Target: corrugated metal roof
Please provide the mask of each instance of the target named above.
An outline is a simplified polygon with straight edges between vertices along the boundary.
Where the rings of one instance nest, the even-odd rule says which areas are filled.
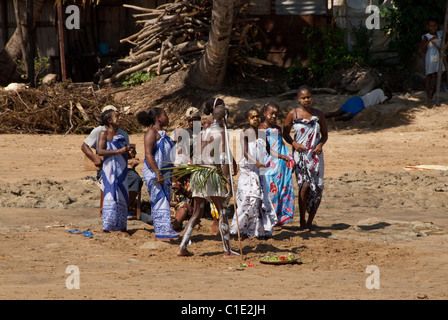
[[[315,0],[316,1],[308,0],[275,0],[275,11],[277,15],[323,15],[327,13],[327,0],[319,0],[321,1]]]

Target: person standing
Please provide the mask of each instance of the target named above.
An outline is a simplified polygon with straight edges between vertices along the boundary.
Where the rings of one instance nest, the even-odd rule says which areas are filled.
[[[437,20],[431,19],[427,23],[428,32],[422,36],[422,39],[419,47],[419,51],[425,54],[425,71],[426,75],[425,82],[425,89],[427,97],[425,102],[430,103],[434,94],[436,90],[436,85],[432,86],[432,83],[436,78],[438,72],[439,64],[439,59],[441,59],[440,53],[442,45],[442,40],[443,32],[439,28],[439,24]],[[445,70],[445,66],[442,62],[442,72],[446,71]]]
[[[283,139],[281,127],[276,124],[279,111],[279,107],[276,103],[268,102],[263,107],[264,120],[258,128],[265,131],[266,143],[269,144],[271,150],[276,152],[280,155],[276,157],[266,153],[264,161],[266,168],[265,177],[268,188],[271,201],[278,220],[277,224],[274,229],[281,229],[281,226],[288,222],[292,221],[294,213],[294,187],[292,177],[294,162],[292,155],[288,149]]]
[[[265,140],[259,137],[260,114],[257,109],[253,108],[245,113],[249,126],[242,131],[240,138],[243,156],[239,163],[240,171],[238,182],[237,192],[235,198],[237,203],[236,212],[231,225],[231,234],[238,234],[238,227],[243,239],[254,237],[260,239],[266,239],[272,236],[274,226],[277,222],[277,217],[269,197],[268,188],[265,177],[261,172],[265,167],[265,154],[269,149]],[[287,156],[279,155],[283,160]]]
[[[104,232],[117,231],[126,231],[127,223],[128,204],[129,200],[127,175],[128,171],[127,165],[129,148],[123,135],[118,133],[118,129],[120,118],[117,112],[113,110],[108,110],[101,115],[101,124],[106,128],[99,134],[98,145],[98,155],[104,157],[102,168],[102,179],[104,190],[103,210],[102,215]]]
[[[150,196],[151,214],[153,222],[156,240],[161,241],[166,241],[181,237],[178,233],[173,230],[171,222],[171,216],[170,205],[172,190],[172,177],[170,177],[172,170],[162,170],[173,166],[174,160],[173,152],[174,144],[172,140],[163,129],[169,124],[169,119],[164,109],[160,108],[152,108],[148,111],[141,111],[136,115],[138,122],[148,128],[144,136],[145,159],[142,174],[148,191]]]
[[[89,159],[90,159],[97,169],[97,176],[96,176],[100,189],[100,212],[99,216],[102,217],[103,200],[104,196],[102,180],[102,167],[103,161],[102,157],[98,155],[98,141],[100,133],[105,130],[105,126],[99,125],[92,130],[89,135],[84,141],[81,146],[81,150],[85,155]],[[118,127],[117,133],[121,134],[125,138],[127,146],[129,144],[129,137],[126,131]],[[101,110],[102,114],[108,110],[112,110],[118,113],[118,109],[112,105],[107,105]]]
[[[292,145],[294,150],[293,154],[295,163],[295,172],[299,189],[299,200],[300,226],[305,229],[312,230],[313,226],[312,224],[320,204],[324,186],[324,166],[323,145],[327,142],[328,134],[326,121],[323,112],[312,107],[312,89],[307,86],[301,86],[298,90],[298,98],[299,106],[290,111],[286,117],[283,132],[283,136],[286,142]],[[294,140],[290,135],[291,129],[294,129]],[[308,212],[308,219],[306,219],[306,212]]]

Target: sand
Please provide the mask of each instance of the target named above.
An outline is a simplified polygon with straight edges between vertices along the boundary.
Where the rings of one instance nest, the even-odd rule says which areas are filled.
[[[314,232],[299,230],[297,217],[268,240],[246,240],[241,243],[243,258],[223,259],[221,238],[209,233],[211,220],[204,217],[194,232],[190,249],[195,255],[191,257],[176,257],[179,241],[171,244],[156,242],[152,226],[141,221],[129,221],[127,233],[101,234],[101,220],[98,216],[99,190],[92,178],[96,172],[84,170],[84,160],[80,147],[85,135],[2,135],[0,141],[0,269],[0,299],[88,299],[236,300],[369,299],[424,299],[443,300],[448,298],[448,208],[448,170],[405,170],[406,166],[446,164],[448,141],[446,137],[448,106],[444,104],[430,109],[423,105],[424,96],[422,91],[394,97],[390,104],[365,110],[349,123],[329,123],[329,139],[324,148],[325,164],[325,189]],[[273,266],[259,263],[264,255],[290,253],[300,257],[301,264]],[[334,109],[349,96],[316,95],[314,104],[324,110]],[[266,99],[250,100],[227,96],[226,102],[233,113],[251,104],[262,105]],[[79,289],[69,289],[70,285],[70,266],[75,266],[79,272]],[[131,135],[131,142],[136,143],[139,156],[143,156],[143,133]],[[92,238],[66,232],[76,228],[93,232]],[[290,108],[294,101],[277,99],[283,107]],[[240,242],[235,237],[230,241],[236,251],[240,251]],[[239,267],[248,260],[254,267]],[[143,190],[143,200],[148,199],[147,191]]]

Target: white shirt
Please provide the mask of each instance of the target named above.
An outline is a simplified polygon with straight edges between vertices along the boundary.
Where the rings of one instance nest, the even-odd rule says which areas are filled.
[[[368,93],[361,97],[364,103],[364,105],[366,108],[374,105],[383,103],[387,98],[384,93],[382,89],[376,89]]]
[[[101,132],[105,130],[105,126],[99,126],[95,128],[94,128],[89,135],[84,141],[89,147],[94,149],[97,150],[98,140]],[[122,134],[125,138],[127,146],[128,144],[129,146],[129,137],[127,133],[122,129],[118,127],[117,133]]]

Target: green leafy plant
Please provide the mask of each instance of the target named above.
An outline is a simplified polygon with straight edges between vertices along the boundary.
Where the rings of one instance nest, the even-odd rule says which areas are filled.
[[[34,79],[35,83],[41,83],[42,79],[43,78],[39,78],[50,66],[50,58],[48,57],[42,57],[40,54],[39,49],[36,56],[34,60]],[[17,71],[20,75],[22,79],[28,79],[26,63],[27,62],[22,59],[16,59],[15,62],[17,66]]]
[[[381,15],[385,18],[386,24],[382,30],[391,34],[392,38],[390,45],[390,49],[398,52],[401,63],[405,62],[409,58],[411,54],[417,50],[418,45],[421,40],[421,36],[427,32],[427,24],[430,19],[437,19],[441,24],[444,19],[446,0],[435,0],[431,1],[423,0],[393,0],[394,9],[385,8],[381,9]]]
[[[305,36],[309,45],[307,48],[308,68],[310,79],[317,81],[327,74],[341,67],[348,67],[356,63],[361,63],[363,62],[362,58],[355,56],[349,52],[345,40],[345,30],[334,27],[329,24],[327,24],[319,28],[314,28],[308,27],[303,29],[303,33]]]
[[[126,77],[124,81],[121,83],[125,86],[137,86],[147,82],[154,78],[155,76],[154,74],[146,73],[148,72],[137,71]]]

